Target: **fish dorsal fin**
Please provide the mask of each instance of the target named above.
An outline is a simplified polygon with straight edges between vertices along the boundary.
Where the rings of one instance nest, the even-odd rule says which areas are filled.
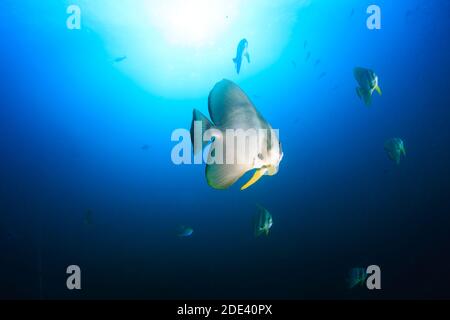
[[[250,129],[260,129],[264,128],[269,129],[269,126],[263,117],[256,109],[246,94],[234,83],[228,80],[223,80],[216,84],[209,96],[209,112],[212,120],[217,127],[221,129],[241,129],[245,130]]]
[[[249,52],[247,50],[244,55],[246,58],[249,64],[250,62],[251,64]]]

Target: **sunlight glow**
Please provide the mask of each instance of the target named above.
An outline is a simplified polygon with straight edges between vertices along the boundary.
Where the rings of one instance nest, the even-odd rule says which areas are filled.
[[[109,62],[116,57],[127,56],[125,61],[113,65],[140,86],[154,95],[173,98],[204,97],[216,82],[224,78],[236,81],[243,81],[268,68],[279,59],[290,40],[291,34],[300,10],[308,4],[311,0],[128,0],[78,0],[82,9],[83,26],[97,33],[103,39]],[[249,41],[249,52],[252,57],[251,64],[244,64],[238,76],[232,60],[235,56],[238,43],[243,37]]]
[[[218,36],[225,31],[228,25],[224,22],[227,16],[227,11],[230,16],[231,9],[235,7],[236,1],[192,0],[188,1],[182,0],[176,0],[174,1],[162,1],[152,10],[156,13],[151,16],[159,30],[162,32],[169,43],[174,45],[193,46],[199,47],[216,40]]]

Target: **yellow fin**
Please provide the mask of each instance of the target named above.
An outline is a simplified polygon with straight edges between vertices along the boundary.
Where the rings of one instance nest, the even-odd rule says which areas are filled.
[[[375,89],[381,97],[382,93],[381,88],[377,85],[375,88]]]
[[[264,176],[267,170],[268,169],[264,169],[260,168],[262,169],[257,169],[253,176],[241,189],[241,191],[242,191],[248,188],[257,182],[263,176]]]

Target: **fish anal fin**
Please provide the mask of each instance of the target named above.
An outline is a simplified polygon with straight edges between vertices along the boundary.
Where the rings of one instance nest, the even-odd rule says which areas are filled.
[[[257,169],[254,174],[252,178],[243,186],[242,185],[241,191],[245,190],[254,184],[262,178],[265,174],[267,170],[260,168],[262,169]]]

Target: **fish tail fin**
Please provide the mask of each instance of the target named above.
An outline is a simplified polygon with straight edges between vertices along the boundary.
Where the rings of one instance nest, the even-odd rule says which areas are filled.
[[[195,139],[196,129],[197,128],[199,123],[200,125],[202,136],[205,131],[206,131],[214,127],[213,123],[204,115],[199,111],[196,109],[194,109],[190,132],[191,136],[191,141],[194,148],[194,153],[196,154],[199,152],[201,152],[208,142],[204,142],[203,140],[203,136],[199,138]],[[196,139],[197,140],[201,141],[201,143],[196,143]]]
[[[235,65],[235,67],[238,75],[240,73],[241,65],[242,61],[241,60],[237,58],[233,58],[233,62]]]

